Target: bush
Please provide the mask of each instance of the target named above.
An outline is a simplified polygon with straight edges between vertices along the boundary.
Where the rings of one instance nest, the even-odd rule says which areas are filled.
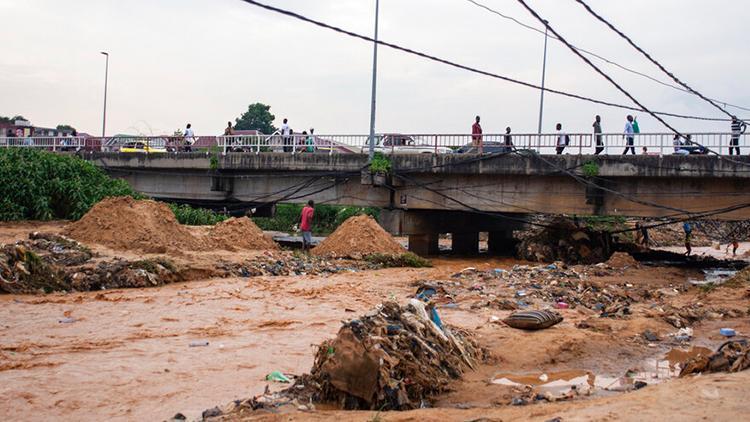
[[[214,225],[220,222],[227,220],[228,216],[209,210],[201,208],[194,208],[188,205],[168,204],[180,224],[189,225]]]
[[[402,267],[423,268],[432,267],[432,263],[428,260],[410,252],[399,255],[375,254],[366,256],[365,260],[369,262],[386,268],[391,267]]]
[[[316,205],[314,214],[312,231],[316,234],[329,234],[334,231],[337,227],[349,218],[356,215],[365,214],[377,217],[380,209],[369,207],[354,207],[327,205]],[[296,204],[279,204],[276,208],[276,212],[275,217],[271,218],[263,217],[257,217],[252,220],[263,230],[271,230],[276,231],[291,232],[294,226],[298,224],[303,206]]]
[[[5,221],[29,219],[35,220],[68,219],[76,220],[83,216],[93,205],[108,196],[131,196],[140,198],[125,181],[111,178],[94,165],[75,156],[57,154],[28,148],[7,148],[0,151],[0,219]]]
[[[380,152],[376,152],[373,157],[370,164],[370,172],[374,174],[387,174],[391,172],[392,167],[390,159]]]

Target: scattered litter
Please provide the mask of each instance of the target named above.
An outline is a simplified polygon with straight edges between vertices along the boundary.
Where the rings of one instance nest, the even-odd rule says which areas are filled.
[[[269,381],[284,383],[289,383],[290,379],[281,372],[279,371],[273,371],[266,376],[266,380]]]
[[[736,336],[736,333],[734,329],[728,328],[721,328],[720,330],[720,334],[725,337],[732,337]]]
[[[563,321],[563,317],[559,313],[545,310],[540,311],[524,311],[514,313],[502,321],[510,327],[527,330],[537,330],[549,328]]]
[[[73,323],[77,321],[77,319],[72,317],[66,317],[62,319],[57,322],[65,324],[72,323]]]
[[[189,347],[204,347],[209,345],[209,342],[207,341],[194,341],[190,343],[189,342]]]
[[[750,347],[747,340],[731,340],[724,343],[718,348],[716,352],[710,355],[699,355],[686,362],[680,373],[680,377],[692,374],[707,372],[738,372],[750,368]]]

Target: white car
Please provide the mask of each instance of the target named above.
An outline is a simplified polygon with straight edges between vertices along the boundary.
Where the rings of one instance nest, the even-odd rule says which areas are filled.
[[[432,153],[445,154],[449,154],[453,152],[451,148],[431,145],[424,143],[420,143],[412,137],[408,135],[396,134],[379,135],[374,148],[376,152],[380,152],[384,154],[428,154]],[[369,150],[369,145],[362,147],[362,153],[367,153]]]

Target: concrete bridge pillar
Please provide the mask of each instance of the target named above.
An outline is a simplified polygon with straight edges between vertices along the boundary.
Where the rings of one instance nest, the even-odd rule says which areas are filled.
[[[459,255],[477,255],[479,252],[479,232],[472,232],[470,233],[452,233],[452,253]]]
[[[516,256],[516,249],[518,242],[517,240],[513,238],[513,232],[509,230],[503,231],[493,231],[489,232],[488,243],[488,252],[490,255],[507,256]]]
[[[421,256],[430,256],[439,254],[439,233],[430,233],[428,234],[410,234],[408,243],[409,251]]]

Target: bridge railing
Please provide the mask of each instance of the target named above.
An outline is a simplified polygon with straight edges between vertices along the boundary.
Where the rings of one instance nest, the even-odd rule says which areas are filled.
[[[601,141],[601,146],[604,154],[623,154],[626,147],[633,147],[627,153],[634,154],[658,154],[663,155],[676,154],[705,153],[705,148],[722,155],[728,155],[734,141],[741,152],[750,146],[748,134],[733,135],[732,133],[712,133],[691,133],[678,137],[672,133],[649,133],[633,134],[631,146],[629,142],[628,137],[621,133],[608,133],[594,136],[594,146],[599,145],[597,141]]]
[[[85,138],[81,137],[0,137],[0,148],[20,147],[40,149],[46,149],[52,151],[76,151],[84,148],[85,144]]]
[[[433,153],[437,154],[458,153],[478,153],[480,138],[484,153],[508,152],[510,143],[517,149],[533,150],[541,154],[556,154],[558,147],[563,147],[562,154],[591,154],[599,151],[605,154],[622,154],[627,146],[633,148],[628,152],[638,154],[681,154],[702,152],[702,146],[722,155],[728,155],[732,147],[736,147],[746,154],[750,148],[750,134],[713,133],[709,132],[685,135],[676,141],[673,133],[649,133],[633,134],[632,146],[628,144],[628,138],[621,133],[586,134],[572,133],[562,138],[560,134],[484,134],[480,136],[467,134],[376,134],[375,151],[390,154]],[[0,137],[0,148],[15,147],[37,148],[53,151],[75,151],[79,150],[114,152],[155,153],[177,153],[189,151],[208,151],[215,147],[222,153],[242,152],[258,154],[268,152],[296,154],[323,153],[331,155],[336,154],[367,153],[369,149],[369,135],[311,135],[297,134],[285,136],[276,133],[271,135],[205,136],[186,137],[181,136],[121,136],[101,138],[95,137]]]

